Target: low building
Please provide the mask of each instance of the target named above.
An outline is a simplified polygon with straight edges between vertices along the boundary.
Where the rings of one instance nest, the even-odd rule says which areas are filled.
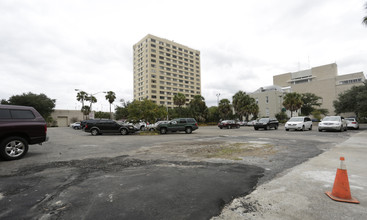
[[[333,101],[337,99],[339,94],[345,91],[350,89],[354,86],[358,86],[362,85],[366,80],[365,75],[361,72],[354,73],[342,75],[338,75],[338,71],[336,62],[331,64],[324,65],[322,66],[314,67],[310,69],[300,71],[287,73],[282,74],[273,76],[273,84],[282,87],[288,87],[292,92],[303,93],[312,93],[316,95],[321,97],[323,99],[320,100],[322,104],[320,108],[328,109],[330,114],[335,114],[333,105]]]
[[[54,111],[51,115],[51,116],[56,123],[55,125],[59,127],[67,127],[71,124],[77,121],[82,121],[83,119],[83,113],[79,110],[54,110]]]

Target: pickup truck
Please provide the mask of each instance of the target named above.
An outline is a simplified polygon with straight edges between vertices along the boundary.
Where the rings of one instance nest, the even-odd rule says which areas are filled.
[[[35,144],[41,144],[48,140],[47,131],[47,125],[44,119],[33,107],[10,105],[0,105],[0,158],[4,160],[14,160],[22,158],[28,151],[28,146]]]

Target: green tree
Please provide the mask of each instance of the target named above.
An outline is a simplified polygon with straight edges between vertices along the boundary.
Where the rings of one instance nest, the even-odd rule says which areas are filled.
[[[358,86],[354,86],[350,89],[346,91],[343,93],[339,94],[338,99],[334,101],[333,106],[334,104],[335,112],[338,114],[348,112],[354,112],[357,117],[367,117],[367,84],[365,81],[364,85]]]
[[[174,94],[173,101],[176,106],[178,106],[178,112],[179,116],[177,117],[182,117],[182,106],[185,105],[186,101],[186,99],[185,95],[181,93],[177,93],[175,96]]]
[[[313,118],[317,119],[319,122],[322,117],[321,115],[324,115],[325,116],[329,114],[329,111],[326,109],[316,109],[311,113],[313,117]]]
[[[114,101],[115,101],[116,97],[115,93],[112,91],[108,91],[106,97],[105,95],[106,100],[110,103],[110,119],[112,119],[112,115],[111,106]]]
[[[95,112],[95,118],[102,118],[107,119],[105,118],[110,118],[111,115],[109,114],[111,113],[99,111],[97,112]]]
[[[156,121],[157,118],[164,118],[167,114],[166,108],[163,106],[159,106],[151,100],[145,99],[141,101],[135,100],[130,104],[128,105],[128,109],[129,119],[137,121],[141,120],[145,120],[147,122],[152,122]]]
[[[90,103],[89,108],[91,112],[92,110],[92,104],[97,102],[97,98],[96,97],[92,95],[88,95],[85,100],[85,101],[89,101]]]
[[[127,119],[129,115],[128,112],[128,104],[129,106],[130,102],[125,102],[124,98],[119,101],[121,102],[122,106],[117,106],[115,110],[115,118],[116,120]]]
[[[225,120],[226,119],[231,119],[233,114],[232,109],[232,105],[231,105],[229,100],[227,99],[221,99],[219,103],[218,108],[219,114],[221,119]]]
[[[256,101],[244,92],[240,90],[232,97],[232,104],[235,111],[238,115],[241,121],[242,119],[243,121],[243,116],[248,116],[245,118],[248,118],[249,113],[250,115],[251,108],[250,106]]]
[[[188,107],[193,118],[194,118],[199,122],[205,122],[208,113],[208,109],[206,105],[204,97],[200,95],[195,95],[193,99],[190,102],[188,106]]]
[[[208,112],[207,121],[210,122],[218,122],[220,120],[219,111],[217,106],[213,106],[208,108]]]
[[[90,115],[91,111],[90,106],[84,105],[81,110],[84,116],[87,116],[85,117],[87,120],[89,113]]]
[[[301,111],[302,115],[308,116],[315,110],[316,110],[315,106],[319,107],[320,105],[321,107],[321,103],[317,102],[322,98],[312,93],[304,93],[302,94],[301,95],[301,99],[303,103],[302,108],[301,106]]]
[[[299,93],[293,92],[291,93],[287,93],[284,97],[283,105],[287,110],[291,111],[291,117],[293,117],[293,112],[298,110],[299,109],[300,109],[303,104],[302,100],[301,99],[301,95]]]
[[[253,98],[251,98],[250,101],[250,103],[246,108],[245,114],[247,122],[249,120],[249,116],[252,115],[253,115],[253,118],[257,118],[257,116],[259,112],[259,107],[256,103],[256,100]]]
[[[16,105],[29,106],[33,107],[46,119],[50,116],[53,111],[54,107],[55,107],[56,99],[52,99],[48,97],[44,94],[36,94],[29,92],[28,93],[24,93],[21,95],[15,95],[10,97],[8,101],[4,100],[2,100],[2,104]]]
[[[82,91],[78,92],[76,97],[78,102],[79,100],[82,104],[82,109],[84,106],[84,102],[86,99],[88,95],[86,92]]]

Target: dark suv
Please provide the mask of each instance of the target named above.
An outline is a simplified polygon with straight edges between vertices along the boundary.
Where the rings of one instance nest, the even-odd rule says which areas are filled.
[[[168,130],[169,131],[175,132],[178,131],[184,131],[188,134],[193,133],[191,132],[197,129],[198,129],[198,125],[195,119],[191,118],[176,118],[178,119],[174,119],[167,123],[162,123],[157,126],[157,130],[160,131],[161,134],[166,134]]]
[[[132,125],[123,124],[122,122],[117,122],[113,120],[87,120],[84,129],[85,132],[89,132],[94,136],[105,133],[119,133],[123,135],[126,135],[130,133],[134,133],[139,129],[137,129]]]
[[[47,133],[47,126],[45,121],[43,117],[32,107],[9,105],[0,105],[0,157],[5,160],[14,160],[22,158],[28,151],[28,145],[41,144],[48,140]]]
[[[254,129],[257,130],[260,128],[263,128],[265,130],[269,130],[270,128],[274,128],[276,130],[278,129],[279,123],[277,119],[273,118],[260,118],[254,125]]]

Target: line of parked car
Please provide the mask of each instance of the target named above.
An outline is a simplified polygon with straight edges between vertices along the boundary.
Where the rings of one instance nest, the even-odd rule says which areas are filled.
[[[323,131],[333,130],[340,131],[345,131],[348,129],[359,129],[359,125],[355,118],[345,118],[341,116],[327,116],[319,122],[318,127],[318,131],[322,132]],[[288,120],[285,124],[285,131],[294,130],[301,130],[303,131],[308,130],[312,130],[313,123],[310,117],[306,116],[300,116],[298,117],[293,117]],[[246,124],[254,127],[254,130],[262,129],[267,130],[273,128],[277,130],[279,126],[279,121],[274,118],[261,118]],[[221,129],[225,128],[229,129],[234,128],[239,128],[241,124],[233,120],[224,120],[218,123],[218,127]]]

